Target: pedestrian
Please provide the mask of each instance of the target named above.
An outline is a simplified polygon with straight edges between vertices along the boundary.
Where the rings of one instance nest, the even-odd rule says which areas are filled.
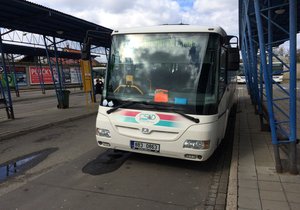
[[[96,79],[95,94],[99,94],[102,95],[103,86],[103,82],[101,80],[97,79]]]

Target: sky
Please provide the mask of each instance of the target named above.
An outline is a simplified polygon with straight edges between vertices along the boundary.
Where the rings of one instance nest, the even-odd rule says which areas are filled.
[[[112,29],[145,26],[151,26],[165,24],[176,24],[180,23],[205,26],[220,26],[226,31],[228,35],[233,35],[238,36],[238,0],[28,0],[30,1],[59,11],[97,24]],[[300,33],[297,36],[297,48],[300,49]],[[281,46],[288,51],[289,45],[288,41]]]
[[[29,1],[57,10],[71,15],[97,24],[106,27],[113,29],[132,27],[147,26],[166,24],[175,24],[182,23],[194,25],[209,26],[221,26],[229,35],[238,35],[238,0],[151,0],[70,0],[29,0]]]

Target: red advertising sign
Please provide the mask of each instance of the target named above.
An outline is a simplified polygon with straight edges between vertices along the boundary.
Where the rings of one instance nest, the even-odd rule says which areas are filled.
[[[31,84],[39,84],[43,82],[45,84],[53,84],[52,76],[51,72],[50,67],[42,67],[42,73],[41,75],[41,71],[39,67],[35,67],[31,66],[29,67],[30,83]],[[53,70],[54,72],[54,78],[57,79],[57,75],[55,70]]]

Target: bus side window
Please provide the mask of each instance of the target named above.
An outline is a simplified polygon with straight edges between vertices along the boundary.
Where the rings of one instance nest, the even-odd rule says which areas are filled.
[[[227,83],[226,78],[226,51],[224,47],[222,47],[221,50],[220,60],[220,64],[219,81],[219,99],[220,101],[222,97],[226,87],[226,81]]]
[[[209,82],[208,83],[209,79],[209,75],[211,64],[209,63],[203,63],[202,66],[201,74],[198,86],[198,93],[203,94],[205,94],[207,90],[207,86]]]

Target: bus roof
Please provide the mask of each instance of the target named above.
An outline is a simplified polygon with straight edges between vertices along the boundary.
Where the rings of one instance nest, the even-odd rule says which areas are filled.
[[[112,35],[119,34],[126,34],[155,33],[167,33],[186,32],[198,32],[215,33],[219,34],[223,37],[227,35],[225,31],[221,27],[217,26],[213,27],[202,26],[192,25],[185,25],[181,24],[179,25],[168,25],[150,26],[146,27],[128,28],[118,29],[113,31]]]

